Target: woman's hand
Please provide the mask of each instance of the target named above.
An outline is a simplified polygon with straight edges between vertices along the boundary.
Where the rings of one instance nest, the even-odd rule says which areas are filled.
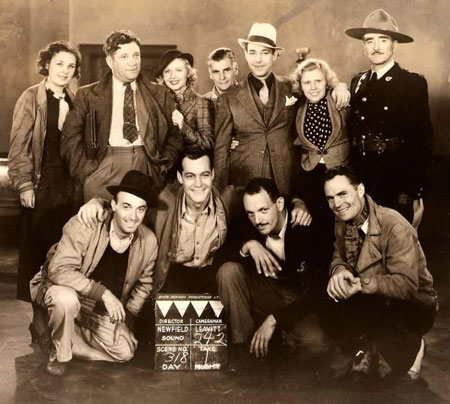
[[[29,189],[31,190],[27,190],[20,193],[20,201],[22,206],[26,208],[32,208],[32,210],[35,206],[35,194],[34,189]]]
[[[179,129],[182,130],[184,119],[183,115],[176,109],[175,109],[172,114],[172,121],[174,125],[178,126]]]
[[[237,140],[233,137],[231,143],[230,148],[230,152],[237,148],[239,144],[239,141]]]

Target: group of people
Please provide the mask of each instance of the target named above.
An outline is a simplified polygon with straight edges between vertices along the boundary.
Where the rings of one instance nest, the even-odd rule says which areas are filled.
[[[324,60],[307,58],[300,62],[290,79],[273,74],[272,67],[284,49],[277,45],[277,30],[268,23],[254,23],[247,38],[239,40],[251,73],[239,83],[238,68],[232,49],[218,48],[208,56],[208,69],[214,87],[202,97],[193,90],[197,77],[192,54],[173,49],[162,55],[154,82],[140,72],[140,40],[130,31],[116,31],[108,36],[103,47],[110,72],[100,81],[80,88],[74,97],[67,85],[80,73],[80,54],[66,41],[53,42],[39,54],[38,67],[45,80],[24,92],[15,106],[9,156],[9,174],[23,207],[23,234],[19,262],[18,298],[33,302],[33,320],[30,326],[31,337],[48,355],[47,371],[53,375],[62,375],[73,356],[89,360],[128,361],[136,352],[135,320],[146,301],[152,302],[159,293],[218,293],[223,303],[229,324],[231,368],[236,357],[244,365],[249,352],[263,358],[278,329],[307,355],[319,355],[330,349],[330,340],[343,347],[352,358],[349,374],[356,381],[377,375],[380,362],[388,363],[391,378],[417,381],[425,349],[424,335],[433,325],[438,300],[416,232],[424,210],[422,198],[431,151],[431,130],[426,79],[401,68],[393,59],[396,44],[413,40],[400,32],[394,19],[385,10],[376,10],[367,17],[362,28],[348,29],[346,34],[363,42],[364,51],[372,66],[352,79],[350,92]]]

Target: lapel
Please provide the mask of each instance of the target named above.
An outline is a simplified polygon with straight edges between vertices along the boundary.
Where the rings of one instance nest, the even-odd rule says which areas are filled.
[[[276,96],[275,103],[271,118],[268,126],[270,127],[278,116],[282,110],[285,106],[286,102],[286,97],[290,97],[291,95],[290,89],[288,85],[280,78],[274,74],[274,81],[273,85],[275,86],[276,90]]]
[[[371,72],[370,68],[368,71],[364,72],[358,80],[357,84],[356,82],[355,94],[360,93],[364,93],[370,78]]]
[[[365,238],[357,263],[356,270],[359,274],[367,268],[376,262],[382,260],[382,255],[377,247],[378,241],[381,236],[381,229],[378,218],[375,212],[374,208],[374,204],[368,195],[367,198],[367,202],[369,205],[369,222],[368,231]]]
[[[255,120],[259,124],[264,128],[267,128],[260,113],[258,109],[255,101],[252,94],[248,77],[242,81],[240,85],[240,88],[236,96],[237,100],[241,103],[244,108]]]
[[[98,135],[99,148],[106,150],[109,140],[109,136],[111,127],[112,111],[112,74],[110,71],[103,79],[94,86],[91,97],[91,108],[95,110],[96,118],[97,122],[99,122],[99,137]]]
[[[37,102],[37,106],[39,110],[42,117],[41,122],[40,135],[42,139],[41,138],[42,143],[45,136],[47,123],[47,96],[45,84],[47,79],[43,79],[45,80],[42,80],[37,89],[37,94],[36,98]]]
[[[142,96],[142,92],[139,86],[137,86],[136,97],[136,107],[137,111],[136,112],[138,120],[140,136],[143,140],[146,136],[147,128],[148,124],[149,116],[146,105]]]
[[[189,114],[191,110],[195,107],[196,103],[196,96],[192,89],[188,88],[189,89],[186,89],[184,97],[185,97],[184,101],[183,101],[180,106],[181,112],[185,118]]]
[[[341,121],[339,112],[336,108],[335,104],[332,99],[330,95],[327,95],[327,104],[330,118],[332,126],[332,130],[331,134],[326,143],[325,148],[325,149],[334,143],[334,142],[336,138],[339,134],[341,130]]]

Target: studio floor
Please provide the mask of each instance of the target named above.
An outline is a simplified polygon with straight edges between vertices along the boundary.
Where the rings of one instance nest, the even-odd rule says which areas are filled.
[[[345,371],[348,362],[337,349],[328,368],[317,368],[314,363],[299,363],[294,357],[268,362],[255,361],[249,374],[235,374],[225,371],[165,372],[153,370],[150,346],[141,347],[132,361],[125,364],[98,363],[73,360],[66,375],[61,378],[49,377],[44,371],[46,359],[37,346],[31,345],[28,327],[31,317],[30,305],[15,299],[15,288],[18,249],[16,245],[4,242],[0,247],[0,403],[32,404],[71,403],[93,404],[138,403],[266,403],[388,403],[429,404],[450,402],[450,272],[448,268],[450,261],[450,214],[449,167],[447,162],[437,161],[433,170],[433,189],[426,201],[426,211],[419,235],[439,294],[440,308],[434,327],[426,336],[428,351],[423,364],[421,381],[413,385],[395,385],[376,382],[350,386],[340,377]],[[3,233],[1,240],[9,240]]]

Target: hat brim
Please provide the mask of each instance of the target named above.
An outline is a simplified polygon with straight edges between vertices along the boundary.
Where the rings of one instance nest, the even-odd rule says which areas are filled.
[[[345,30],[345,34],[355,39],[362,40],[364,35],[370,33],[375,33],[384,34],[389,36],[393,39],[400,43],[410,43],[414,41],[413,37],[394,31],[386,30],[374,28],[352,28]]]
[[[275,47],[263,42],[260,42],[250,41],[246,39],[239,38],[238,41],[241,47],[245,50],[246,50],[246,46],[245,45],[249,43],[255,44],[268,48],[280,51],[281,52],[285,50],[284,48],[280,47]]]
[[[159,66],[159,68],[156,74],[156,77],[162,77],[163,72],[166,67],[174,60],[177,59],[184,59],[188,61],[191,67],[193,67],[194,63],[194,59],[192,54],[188,53],[182,53],[180,54],[175,56],[167,60],[165,64],[161,66]]]
[[[135,187],[116,185],[106,186],[107,191],[114,196],[119,192],[127,192],[136,196],[146,201],[148,207],[157,207],[162,210],[167,208],[167,205],[159,200],[158,195],[156,191],[147,192]]]

